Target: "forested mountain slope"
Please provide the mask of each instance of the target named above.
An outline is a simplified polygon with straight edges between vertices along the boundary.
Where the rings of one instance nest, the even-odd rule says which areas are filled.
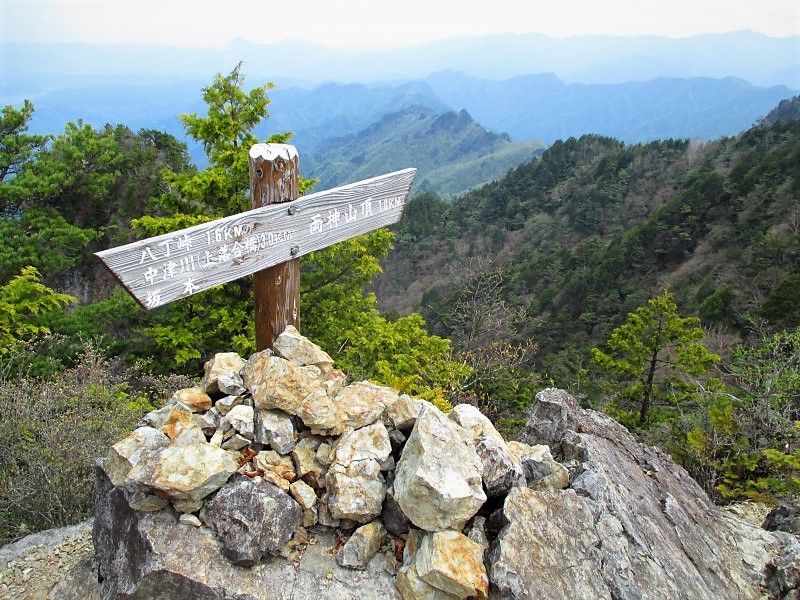
[[[569,378],[587,358],[590,346],[600,344],[625,315],[669,285],[683,313],[699,316],[731,341],[743,336],[754,321],[787,329],[800,323],[800,140],[800,120],[775,118],[775,113],[740,136],[705,143],[671,140],[628,146],[609,138],[590,135],[557,142],[539,158],[514,170],[505,178],[464,195],[448,206],[429,194],[413,200],[397,230],[396,248],[384,266],[384,273],[374,288],[383,310],[422,310],[435,332],[451,334],[442,316],[457,292],[461,273],[481,257],[502,273],[502,296],[512,306],[524,308],[527,317],[521,337],[531,336],[539,345],[539,358],[549,373]]]
[[[324,189],[412,166],[418,169],[412,195],[429,190],[445,197],[464,192],[473,187],[502,177],[512,168],[540,153],[545,145],[535,141],[512,142],[507,135],[500,135],[486,130],[465,111],[438,114],[432,109],[422,106],[412,106],[384,116],[381,120],[353,135],[326,140],[315,154],[304,157],[303,171],[306,176],[319,179],[318,189]]]

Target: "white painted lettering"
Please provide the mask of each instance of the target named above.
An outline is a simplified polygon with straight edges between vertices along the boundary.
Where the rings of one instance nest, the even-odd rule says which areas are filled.
[[[144,272],[144,276],[145,280],[148,285],[152,285],[155,281],[155,278],[159,272],[151,266],[148,270]]]
[[[213,267],[215,262],[214,258],[211,255],[211,251],[205,251],[205,265],[199,257],[198,260],[200,268],[204,270]]]
[[[309,225],[310,229],[310,233],[322,232],[322,228],[324,222],[320,214],[318,214],[313,216],[311,221]]]
[[[183,249],[187,250],[191,249],[192,245],[191,240],[188,234],[183,234],[181,237],[177,238],[176,243],[178,249]]]
[[[164,263],[162,267],[163,276],[163,280],[172,279],[175,277],[178,264],[174,261],[169,261]]]
[[[190,295],[194,293],[200,289],[196,286],[191,278],[187,278],[184,282],[184,287],[183,294]]]
[[[170,248],[170,244],[173,240],[166,240],[159,243],[160,246],[164,246],[165,250],[165,257],[168,258],[171,256]]]
[[[361,210],[361,217],[368,216],[372,216],[372,198],[368,198],[363,202],[359,205]]]
[[[344,216],[345,216],[345,222],[348,224],[357,220],[357,214],[352,204],[348,204],[347,211]]]
[[[150,309],[154,308],[162,304],[161,291],[159,290],[155,290],[151,291],[148,291],[146,295],[145,302],[146,307]]]
[[[341,216],[338,208],[336,208],[328,211],[328,217],[327,221],[329,230],[338,227],[340,220]]]
[[[180,273],[189,272],[194,272],[196,267],[195,266],[195,259],[194,255],[190,255],[179,260],[180,269]]]
[[[155,256],[154,256],[150,247],[146,247],[142,249],[142,254],[141,259],[139,265],[144,264],[145,260],[149,257],[150,260],[155,261],[157,260]]]

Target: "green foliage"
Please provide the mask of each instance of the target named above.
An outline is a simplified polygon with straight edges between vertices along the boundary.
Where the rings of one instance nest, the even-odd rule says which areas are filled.
[[[732,305],[735,297],[733,289],[728,285],[714,292],[704,299],[699,309],[699,314],[703,323],[731,323],[735,321],[735,316]]]
[[[37,152],[43,148],[48,140],[48,136],[27,134],[28,123],[32,117],[34,109],[33,104],[28,100],[24,100],[22,106],[17,110],[10,104],[3,107],[0,117],[0,183],[6,183],[20,172],[28,162],[34,158]],[[7,203],[9,186],[0,186],[3,192],[0,196],[0,214],[4,214],[8,209]]]
[[[353,238],[301,258],[301,321],[303,333],[328,351],[339,367],[353,380],[366,378],[439,403],[444,407],[444,398],[452,392],[470,369],[450,360],[450,341],[428,334],[422,316],[414,314],[391,321],[381,316],[376,309],[374,295],[364,293],[364,287],[380,269],[380,259],[390,250],[393,236],[388,230],[377,230],[366,235]]]
[[[145,310],[138,305],[131,295],[118,286],[109,298],[88,304],[76,304],[70,307],[70,311],[58,310],[51,311],[38,318],[36,322],[56,334],[48,340],[46,355],[48,359],[44,364],[32,367],[32,373],[38,375],[53,375],[74,363],[84,350],[87,339],[99,347],[109,356],[123,356],[128,354],[132,349],[145,343],[140,335],[131,330],[146,320]]]
[[[747,498],[774,503],[783,498],[796,498],[800,493],[800,454],[797,450],[800,433],[800,328],[762,338],[756,346],[736,348],[727,370],[730,380],[729,387],[717,386],[707,389],[706,394],[710,399],[703,410],[696,415],[690,430],[685,433],[685,443],[677,454],[680,460],[710,493],[725,501]]]
[[[765,126],[773,124],[779,121],[792,120],[800,120],[800,95],[780,101],[779,105],[761,120],[760,125]]]
[[[683,318],[678,315],[673,294],[665,289],[661,295],[649,300],[648,304],[629,314],[625,322],[613,331],[607,343],[610,352],[605,352],[597,348],[593,349],[593,361],[603,371],[611,374],[620,380],[623,389],[630,388],[631,382],[643,385],[640,405],[640,424],[645,422],[652,403],[658,399],[656,381],[676,372],[697,377],[707,372],[720,357],[709,352],[700,342],[704,335],[697,318]]]
[[[343,343],[334,355],[337,365],[353,380],[367,378],[379,383],[394,387],[400,391],[435,402],[441,407],[445,406],[445,398],[471,373],[468,366],[451,360],[450,341],[429,334],[420,315],[414,314],[391,321],[379,316],[374,309],[355,322],[346,322],[342,324]]]
[[[185,146],[168,134],[145,130],[138,135],[123,126],[107,126],[98,130],[81,122],[67,124],[63,134],[46,138],[51,142],[45,147],[42,136],[26,136],[23,122],[30,118],[33,106],[26,102],[21,115],[6,109],[3,118],[16,117],[16,126],[7,128],[3,143],[3,150],[15,154],[10,160],[13,164],[5,181],[0,182],[0,194],[4,203],[0,221],[0,282],[9,280],[26,267],[33,266],[41,276],[43,285],[59,288],[84,282],[90,301],[101,294],[96,272],[99,264],[91,253],[102,245],[131,242],[130,218],[147,210],[150,195],[157,190],[163,166],[168,165],[180,172],[187,170],[188,156]],[[83,338],[102,339],[113,352],[125,352],[135,336],[130,331],[140,314],[130,305],[123,309],[113,297],[92,305],[72,307],[69,312],[50,310],[31,319],[30,325],[40,333],[47,330],[57,334],[44,355],[31,368],[41,374],[71,363]]]
[[[160,204],[171,213],[202,214],[217,218],[251,209],[248,198],[249,182],[248,149],[259,141],[251,131],[268,116],[266,108],[270,101],[266,92],[274,86],[270,83],[256,87],[248,92],[244,90],[245,79],[241,62],[227,75],[217,74],[210,86],[203,88],[203,99],[207,106],[206,117],[193,114],[180,115],[189,136],[202,144],[209,160],[209,167],[200,173],[166,171],[164,177],[169,190],[160,200]],[[286,139],[288,134],[280,134],[280,139]]]
[[[789,275],[782,280],[771,290],[769,295],[757,313],[777,324],[790,327],[800,324],[800,303],[798,299],[800,295],[800,272]]]
[[[141,360],[151,356],[155,357],[158,372],[184,372],[198,375],[202,373],[202,363],[215,353],[222,351],[235,351],[246,357],[255,351],[255,336],[253,320],[252,291],[248,279],[213,288],[160,308],[152,315],[141,331],[152,345],[138,348],[135,353]]]
[[[0,183],[0,195],[4,203],[0,223],[0,279],[8,279],[23,266],[32,265],[38,267],[46,282],[53,285],[79,270],[85,272],[98,264],[91,254],[95,240],[106,238],[106,243],[124,243],[130,241],[129,220],[147,210],[150,195],[156,188],[162,166],[169,163],[178,171],[185,170],[188,157],[185,146],[167,134],[145,130],[139,136],[124,127],[107,126],[99,131],[79,121],[66,124],[64,133],[53,137],[47,147],[38,147],[34,154],[21,152],[20,148],[28,148],[39,139],[32,140],[19,129],[10,133],[4,143],[6,149],[14,149],[25,154],[15,157],[14,176]]]
[[[434,331],[452,340],[454,349],[453,357],[468,370],[452,397],[454,403],[469,402],[479,407],[484,413],[496,420],[503,418],[512,420],[521,416],[535,397],[540,379],[530,367],[532,360],[538,349],[532,339],[519,335],[527,317],[523,308],[511,304],[507,278],[504,270],[491,260],[477,257],[460,262],[452,271],[450,282],[436,289],[436,296],[429,294],[429,312]]]
[[[388,275],[376,286],[382,306],[402,313],[419,307],[437,334],[451,335],[437,329],[436,305],[448,296],[453,272],[468,258],[493,258],[505,269],[507,300],[525,308],[531,324],[521,335],[535,338],[540,349],[535,368],[556,377],[559,387],[574,387],[591,355],[591,348],[600,344],[629,314],[659,292],[668,280],[681,306],[700,315],[704,324],[723,332],[728,346],[747,333],[748,323],[755,317],[767,318],[774,327],[794,327],[795,305],[791,276],[797,272],[799,246],[797,197],[800,179],[800,120],[786,120],[753,128],[738,137],[703,143],[669,139],[630,147],[599,135],[556,141],[540,158],[516,168],[502,179],[455,199],[450,206],[427,201],[415,212],[411,203],[398,229],[398,248],[384,265]],[[768,300],[764,314],[757,313],[760,299]],[[564,351],[569,355],[569,366],[557,359]]]
[[[343,324],[355,322],[375,309],[375,295],[364,293],[364,288],[381,269],[380,259],[387,254],[392,244],[393,234],[387,230],[381,229],[362,236],[349,239],[301,258],[301,281],[300,285],[301,321],[304,333],[324,348],[334,351],[346,342],[346,337],[339,331]]]
[[[20,273],[6,284],[0,287],[0,358],[10,353],[23,340],[50,332],[46,327],[36,324],[34,317],[57,309],[76,300],[68,295],[55,292],[41,283],[39,273],[35,267],[24,267]]]
[[[124,156],[115,138],[113,129],[109,126],[104,130],[98,131],[79,121],[66,124],[64,133],[54,138],[47,151],[39,154],[36,161],[28,165],[15,179],[15,186],[25,189],[19,205],[22,209],[35,208],[53,208],[71,224],[88,228],[95,228],[107,224],[115,181],[121,176]]]
[[[35,266],[49,282],[55,282],[84,260],[86,246],[101,236],[98,231],[79,227],[70,223],[54,209],[49,208],[45,209],[32,208],[23,212],[21,216],[8,218],[0,217],[0,280],[7,280],[26,266]]]

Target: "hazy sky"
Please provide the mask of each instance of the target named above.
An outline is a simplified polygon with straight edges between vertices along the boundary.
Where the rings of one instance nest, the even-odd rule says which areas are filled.
[[[306,39],[333,46],[385,43],[415,43],[470,34],[537,32],[559,37],[586,34],[651,34],[675,37],[749,29],[777,37],[800,34],[800,0],[291,0],[0,0],[0,41],[42,41],[127,42],[158,43],[185,46],[223,46],[236,37],[263,43],[292,39]]]

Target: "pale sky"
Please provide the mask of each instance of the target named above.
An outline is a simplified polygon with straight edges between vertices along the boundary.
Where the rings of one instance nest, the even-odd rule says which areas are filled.
[[[541,33],[557,37],[591,34],[629,35],[648,34],[677,37],[748,29],[776,37],[800,35],[800,0],[282,0],[0,0],[0,41],[61,42],[159,43],[179,46],[222,47],[236,37],[263,44],[292,39],[304,39],[335,47],[368,44],[410,44],[471,34],[514,33]]]

